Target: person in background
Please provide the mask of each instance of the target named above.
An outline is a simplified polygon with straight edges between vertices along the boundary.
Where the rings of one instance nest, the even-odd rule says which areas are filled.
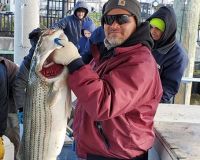
[[[92,44],[99,44],[104,42],[105,36],[104,30],[102,26],[99,26],[99,28],[98,26],[92,34],[90,38],[91,45]]]
[[[22,112],[23,112],[23,108],[25,104],[25,98],[26,92],[25,92],[28,81],[30,65],[31,65],[32,56],[33,56],[36,46],[40,36],[42,33],[42,29],[38,28],[35,28],[30,34],[29,32],[29,37],[28,37],[30,41],[31,47],[29,51],[29,54],[25,56],[21,64],[18,72],[17,72],[14,84],[14,98],[18,103],[17,105],[19,110]]]
[[[1,62],[0,63],[0,160],[2,160],[4,156],[5,150],[5,149],[2,136],[6,133],[5,132],[7,125],[8,108],[8,104],[7,99],[8,95],[7,90],[8,92],[7,85],[8,81],[7,80],[7,73],[5,65]]]
[[[81,37],[81,31],[83,23],[87,22],[88,21],[92,21],[93,23],[92,19],[87,16],[89,11],[88,8],[87,3],[83,1],[78,1],[75,6],[74,9],[74,14],[66,17],[62,19],[58,22],[54,24],[51,28],[60,28],[64,30],[64,32],[68,38],[71,42],[78,47],[79,40]]]
[[[19,147],[20,140],[19,131],[19,125],[17,113],[17,101],[14,101],[14,93],[13,95],[14,89],[14,83],[16,74],[18,70],[18,66],[14,63],[6,58],[0,57],[0,156],[0,160],[3,156],[2,147],[3,142],[2,141],[2,135],[3,135],[7,136],[14,145],[15,149],[15,158],[16,160],[16,155],[18,151]]]
[[[87,52],[90,58],[90,60],[88,57],[88,61],[91,61],[93,57],[92,53],[91,52],[91,47],[94,43],[95,44],[99,46],[103,46],[102,44],[104,43],[105,35],[104,31],[103,26],[100,26],[96,28],[91,35],[91,36],[88,42],[86,43],[89,43],[85,45],[89,46],[91,46],[87,48],[88,50],[84,52]],[[103,6],[102,11],[102,15],[105,10],[105,7],[107,3],[107,1]]]
[[[96,55],[89,65],[85,65],[77,49],[73,43],[65,40],[64,35],[60,36],[61,42],[64,46],[60,49],[55,50],[52,56],[55,63],[61,64],[67,66],[69,73],[67,81],[69,86],[75,94],[78,100],[75,110],[73,125],[74,136],[76,143],[76,153],[80,159],[95,160],[132,160],[148,160],[148,151],[153,145],[155,136],[153,126],[153,121],[156,110],[162,94],[162,87],[156,63],[151,53],[151,49],[153,42],[150,36],[150,27],[148,22],[141,23],[140,20],[141,9],[138,0],[109,0],[106,5],[105,9],[102,16],[102,24],[105,34],[105,38],[103,46],[98,47],[95,43],[92,47],[92,54]]]
[[[31,63],[31,60],[33,55],[38,41],[41,34],[42,34],[42,30],[40,28],[36,28],[30,33],[28,38],[29,38],[31,45],[31,49],[30,47],[29,54],[23,58],[25,59],[23,60],[17,73],[16,74],[15,80],[13,86],[14,89],[13,92],[15,102],[17,102],[17,107],[21,116],[20,119],[21,123],[23,123],[23,108],[25,104],[25,98],[24,98],[26,94],[26,87],[28,83],[29,71]]]
[[[182,46],[177,42],[176,37],[177,25],[176,20],[176,16],[172,7],[163,7],[159,8],[154,14],[147,19],[151,26],[151,35],[154,41],[154,46],[152,52],[155,59],[156,60],[159,71],[163,89],[163,95],[161,99],[161,103],[173,103],[173,100],[175,96],[179,89],[181,79],[187,66],[188,60],[187,54],[186,53]]]
[[[85,22],[84,22],[82,30],[81,29],[82,36],[79,41],[79,45],[78,48],[79,52],[82,57],[85,64],[88,64],[92,58],[90,53],[87,52],[90,50],[90,44],[89,42],[91,35],[95,29],[96,28],[94,23],[91,21],[87,21]]]
[[[91,59],[92,61],[94,55],[92,55],[92,47],[94,44],[98,46],[99,47],[104,46],[101,44],[104,44],[105,34],[102,26],[100,26],[96,28],[91,35],[91,37],[90,37],[88,42],[87,40],[86,46],[88,47],[86,47],[84,52],[88,54],[86,54],[87,56],[87,62],[91,62]],[[85,61],[84,59],[86,58],[83,58],[84,63]]]

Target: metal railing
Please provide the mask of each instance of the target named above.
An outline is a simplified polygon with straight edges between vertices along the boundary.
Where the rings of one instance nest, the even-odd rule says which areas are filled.
[[[13,37],[14,35],[14,13],[10,12],[0,12],[0,37]]]
[[[44,16],[40,15],[40,27],[45,28],[46,27],[47,28],[51,27],[54,23],[59,21],[61,18],[62,17],[55,16],[47,17],[49,16]]]
[[[152,7],[150,3],[141,3],[143,2],[140,3],[141,7],[141,20],[144,21],[151,15],[151,7]]]
[[[40,21],[40,25],[48,28],[49,27],[53,24],[58,21],[65,16],[63,12],[68,13],[68,11],[71,11],[73,6],[75,2],[69,3],[68,0],[56,0],[57,3],[55,4],[63,4],[64,2],[67,4],[68,4],[65,10],[66,11],[62,11],[65,9],[60,7],[63,5],[58,5],[58,7],[53,5],[54,3],[55,2],[51,0],[47,1],[49,2],[47,6],[51,6],[46,8],[45,13],[44,10],[41,10]],[[14,35],[14,13],[10,12],[0,12],[0,37],[13,37]],[[146,3],[141,3],[142,20],[145,21],[145,20],[150,14],[150,8],[151,8],[150,4]],[[100,24],[100,19],[101,13],[92,14],[94,13],[88,15],[97,23],[95,24]],[[198,29],[197,42],[200,43],[200,26],[199,24]]]
[[[40,10],[40,26],[46,27],[48,28],[52,26],[55,22],[59,22],[58,21],[66,16],[71,14],[73,10],[74,5],[76,1],[74,0],[48,0],[43,3],[42,4]]]

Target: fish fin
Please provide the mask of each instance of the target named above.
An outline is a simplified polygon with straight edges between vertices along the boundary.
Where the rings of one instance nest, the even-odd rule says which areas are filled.
[[[70,118],[71,113],[72,109],[71,95],[71,91],[67,86],[66,90],[67,88],[67,92],[65,104],[65,113],[68,113],[66,114],[67,118]]]

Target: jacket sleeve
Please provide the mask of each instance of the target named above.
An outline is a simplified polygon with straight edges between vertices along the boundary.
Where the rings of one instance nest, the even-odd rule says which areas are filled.
[[[1,62],[0,64],[0,135],[1,137],[4,133],[6,129],[7,120],[8,112],[8,102],[7,104],[8,98],[8,94],[7,81],[8,83],[7,76],[6,68]]]
[[[69,20],[68,17],[66,17],[57,22],[52,25],[51,28],[54,29],[56,28],[65,29],[67,25]]]
[[[82,57],[83,62],[86,64],[88,64],[92,59],[93,58],[91,54],[90,45],[90,40],[88,39],[84,39],[82,36],[81,39],[79,41],[79,52]]]
[[[13,85],[13,90],[14,100],[18,109],[23,109],[24,105],[25,105],[25,98],[24,98],[26,94],[26,88],[28,81],[29,72],[25,65],[23,64],[25,63],[22,63],[16,76],[15,81]]]
[[[162,69],[161,78],[162,85],[163,89],[163,95],[160,102],[163,103],[172,103],[172,99],[174,98],[178,91],[180,86],[181,80],[188,63],[188,57],[185,55],[184,55],[177,57],[173,57],[173,60],[169,60],[170,62]]]
[[[19,68],[18,67],[15,63],[10,63],[10,66],[8,71],[9,75],[9,101],[8,105],[9,103],[9,108],[8,112],[11,113],[17,113],[17,103],[19,102],[16,102],[15,103],[13,94],[14,90],[14,84],[16,76],[17,73]]]
[[[145,64],[147,62],[141,62],[137,64],[130,62],[130,63],[126,61],[121,65],[117,67],[113,68],[113,70],[101,77],[95,72],[92,69],[88,64],[82,67],[69,76],[68,83],[70,87],[76,95],[78,100],[81,105],[80,107],[84,107],[85,111],[95,120],[99,121],[112,118],[131,111],[135,109],[136,110],[147,102],[154,100],[158,103],[162,94],[160,81],[158,72],[155,64],[151,63]],[[147,66],[149,69],[148,73],[146,70]]]

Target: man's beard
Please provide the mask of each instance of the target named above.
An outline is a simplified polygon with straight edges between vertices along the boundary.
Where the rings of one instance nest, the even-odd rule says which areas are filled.
[[[124,44],[124,39],[123,39],[112,37],[109,38],[108,36],[107,40],[106,38],[104,42],[105,44],[105,45],[108,50],[115,47],[120,46],[123,42]]]

